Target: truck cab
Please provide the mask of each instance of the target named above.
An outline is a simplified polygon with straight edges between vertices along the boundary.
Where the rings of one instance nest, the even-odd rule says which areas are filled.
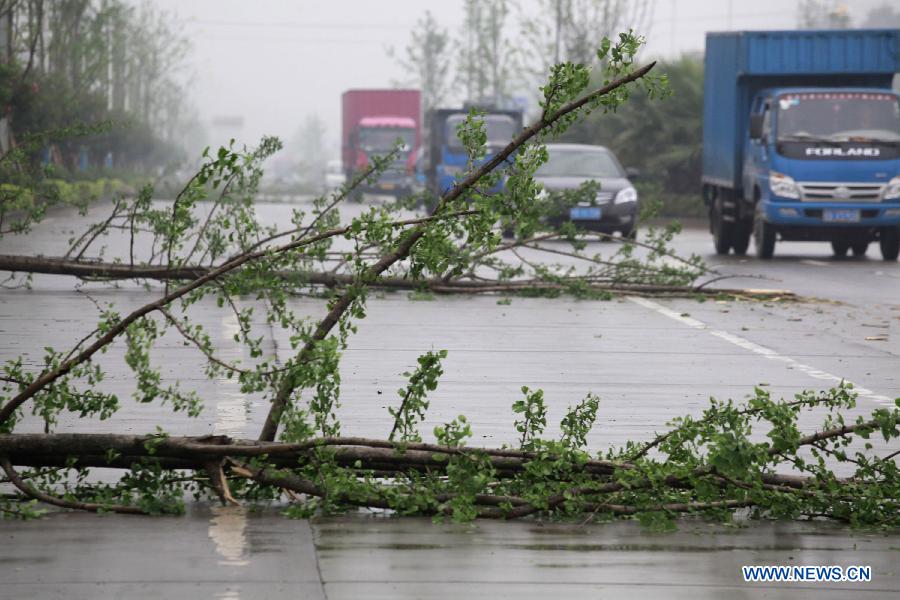
[[[470,110],[465,107],[461,109],[435,109],[427,117],[428,152],[425,171],[427,186],[432,193],[439,195],[453,187],[459,177],[465,173],[468,166],[468,154],[457,134],[458,129],[465,121]],[[487,154],[480,162],[485,162],[509,143],[514,136],[518,134],[522,127],[522,112],[517,110],[499,110],[486,108],[483,117],[487,142]],[[498,191],[502,184],[498,182],[491,191]]]
[[[896,257],[897,229],[900,223],[900,101],[894,92],[859,88],[775,88],[761,91],[753,100],[749,117],[749,132],[744,153],[743,180],[744,200],[755,205],[754,232],[764,258],[774,253],[775,235],[785,240],[829,241],[836,256],[842,256],[852,249],[854,255],[864,255],[870,242],[880,241],[887,258]]]
[[[419,90],[409,89],[356,89],[344,92],[342,96],[342,165],[348,183],[366,172],[375,157],[384,156],[396,150],[395,160],[373,181],[369,180],[356,186],[354,196],[361,201],[364,192],[401,197],[409,195],[416,186],[415,161],[421,138],[421,94]]]
[[[353,135],[359,139],[353,146],[355,150],[354,173],[360,173],[369,166],[369,161],[376,156],[384,156],[396,150],[393,162],[380,176],[374,186],[365,188],[372,191],[396,195],[400,197],[408,195],[412,190],[415,182],[413,150],[416,146],[417,124],[412,118],[393,116],[362,117]]]
[[[778,240],[830,242],[835,256],[864,255],[870,243],[878,241],[884,260],[896,260],[900,251],[900,100],[891,83],[900,66],[900,29],[864,30],[723,32],[708,34],[705,59],[703,157],[703,197],[708,208],[715,249],[720,254],[745,254],[753,237],[758,258],[771,259]]]

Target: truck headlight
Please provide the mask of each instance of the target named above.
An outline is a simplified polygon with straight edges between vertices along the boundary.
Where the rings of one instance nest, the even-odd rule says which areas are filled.
[[[618,205],[638,202],[638,195],[636,189],[630,186],[619,191],[616,195],[614,200],[614,204]]]
[[[892,178],[885,188],[882,194],[883,199],[896,199],[900,198],[900,176]]]
[[[769,175],[769,186],[773,195],[790,199],[800,199],[800,191],[795,181],[790,177],[781,173],[771,171]]]

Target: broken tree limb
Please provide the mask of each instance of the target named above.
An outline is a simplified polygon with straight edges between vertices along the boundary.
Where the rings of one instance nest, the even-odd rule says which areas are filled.
[[[399,471],[407,467],[418,467],[443,470],[451,456],[483,454],[496,470],[513,473],[521,471],[529,461],[539,458],[534,452],[502,448],[451,447],[425,443],[402,443],[370,438],[319,438],[300,443],[265,442],[245,439],[232,439],[226,436],[168,437],[141,435],[69,433],[65,434],[0,434],[0,455],[8,457],[16,466],[37,467],[62,465],[69,456],[78,458],[77,467],[129,468],[132,463],[142,460],[158,460],[165,468],[206,470],[211,462],[229,458],[265,457],[272,465],[293,466],[314,456],[316,450],[330,448],[336,461],[344,466],[352,466],[359,462],[366,468],[373,464]],[[583,473],[600,476],[609,476],[621,471],[633,469],[634,463],[589,459],[579,465]],[[874,420],[824,431],[802,438],[801,446],[875,427]],[[791,474],[763,474],[763,483],[800,488],[813,482],[812,478]],[[713,475],[714,470],[708,468],[695,470],[695,476]],[[671,482],[674,486],[678,480],[673,478]]]
[[[76,501],[56,497],[41,491],[24,481],[15,470],[9,458],[0,454],[0,465],[8,478],[13,485],[28,497],[44,503],[63,508],[93,512],[112,512],[126,514],[148,514],[143,509],[133,506],[109,505]]]
[[[88,361],[96,354],[125,332],[129,326],[145,316],[160,309],[185,296],[194,290],[250,262],[274,255],[289,252],[320,241],[342,235],[350,231],[350,225],[329,230],[310,237],[292,241],[280,246],[242,254],[211,270],[205,274],[174,290],[168,292],[162,297],[135,310],[120,320],[89,346],[53,369],[45,371],[23,390],[0,408],[0,424],[4,423],[21,406],[36,394],[55,381],[69,373],[74,367]],[[392,222],[391,227],[402,227],[454,216],[461,216],[460,212],[450,215],[438,215]],[[461,211],[467,215],[473,211]]]
[[[200,265],[171,267],[155,265],[136,265],[94,261],[76,261],[62,257],[49,257],[14,255],[0,255],[0,270],[14,272],[71,276],[85,279],[114,280],[174,280],[191,281],[207,276],[214,268]],[[383,275],[369,283],[369,287],[399,290],[425,290],[438,294],[512,294],[537,291],[562,291],[566,289],[563,284],[539,279],[495,280],[452,279],[436,278],[414,280],[406,277]],[[797,298],[792,292],[780,290],[729,288],[708,288],[702,284],[695,286],[673,286],[618,282],[588,283],[587,288],[592,291],[654,296],[723,295],[761,299],[777,297]],[[329,272],[301,271],[280,271],[279,276],[308,284],[334,288],[352,285],[356,279],[353,275]]]

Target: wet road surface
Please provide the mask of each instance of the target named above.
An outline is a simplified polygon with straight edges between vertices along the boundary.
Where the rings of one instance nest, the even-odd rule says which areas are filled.
[[[599,526],[568,526],[525,523],[432,524],[427,520],[353,516],[309,522],[287,520],[273,511],[259,513],[199,506],[183,517],[151,519],[54,513],[41,522],[0,522],[0,597],[150,598],[177,597],[243,598],[548,597],[658,597],[691,598],[883,597],[900,589],[900,536],[858,533],[824,524],[754,523],[743,529],[684,522],[678,534],[643,533],[633,522]],[[463,413],[471,419],[476,443],[498,445],[515,439],[510,408],[522,385],[545,389],[551,425],[589,391],[601,395],[601,414],[588,442],[595,451],[631,439],[648,439],[674,416],[702,411],[709,396],[742,398],[760,384],[781,397],[850,380],[863,391],[851,418],[900,397],[900,264],[880,261],[875,247],[867,259],[832,260],[828,244],[779,244],[775,261],[714,257],[707,232],[690,228],[674,244],[681,253],[698,253],[725,273],[769,278],[725,280],[718,285],[788,289],[819,300],[805,303],[619,299],[610,302],[513,298],[507,306],[494,297],[439,297],[431,301],[413,301],[404,293],[375,294],[343,360],[341,406],[344,435],[385,436],[391,423],[387,410],[418,355],[435,348],[450,352],[423,431]],[[151,432],[158,424],[174,435],[211,432],[255,438],[268,407],[241,393],[235,381],[205,379],[201,355],[168,336],[153,359],[206,400],[206,410],[196,421],[174,416],[164,407],[131,403],[129,374],[117,365],[121,344],[99,360],[111,370],[107,388],[119,392],[125,406],[112,421],[70,420],[59,431]],[[88,332],[96,318],[91,300],[73,291],[70,277],[36,276],[31,290],[0,290],[0,361],[28,352],[31,364],[39,362],[44,345],[67,347]],[[871,564],[874,580],[868,584],[743,584],[739,568],[743,564]],[[29,237],[0,240],[0,253],[60,254],[79,218],[56,212]],[[147,292],[132,285],[86,285],[99,302],[115,302],[122,313],[147,301]],[[226,346],[237,327],[234,318],[210,305],[194,313],[216,342]],[[275,222],[290,212],[290,203],[261,204],[261,214]],[[323,311],[319,299],[296,299],[296,310],[315,316]],[[222,359],[242,359],[240,348],[222,351]],[[31,421],[19,430],[38,430],[39,424]]]

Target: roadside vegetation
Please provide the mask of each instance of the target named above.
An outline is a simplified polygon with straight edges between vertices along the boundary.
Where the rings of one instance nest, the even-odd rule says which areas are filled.
[[[585,520],[635,517],[652,528],[669,529],[682,512],[725,521],[741,510],[760,518],[827,518],[863,527],[897,527],[900,488],[894,456],[852,451],[848,445],[879,435],[893,448],[900,433],[900,409],[881,409],[850,423],[841,416],[856,400],[847,386],[780,401],[759,388],[745,404],[714,400],[701,417],[676,419],[662,435],[595,454],[585,444],[600,409],[600,399],[590,394],[574,402],[562,420],[558,439],[546,439],[547,413],[542,391],[524,387],[509,417],[520,437],[514,447],[482,448],[469,445],[473,432],[464,414],[432,429],[433,442],[421,430],[429,408],[428,393],[439,385],[445,351],[424,351],[387,412],[384,439],[345,438],[337,415],[341,386],[340,364],[373,289],[392,280],[421,284],[520,285],[523,294],[571,293],[591,297],[614,290],[696,292],[695,281],[707,272],[698,258],[677,258],[667,249],[668,229],[642,239],[646,252],[638,258],[638,242],[620,240],[609,258],[585,255],[583,242],[570,227],[548,232],[533,173],[547,159],[543,142],[560,136],[588,115],[611,114],[640,96],[654,103],[666,95],[666,76],[634,60],[643,39],[626,32],[603,42],[596,56],[604,72],[597,78],[585,64],[564,62],[553,67],[543,87],[540,116],[486,163],[484,125],[475,111],[459,129],[473,166],[424,216],[405,217],[398,206],[373,206],[346,222],[337,209],[360,181],[316,200],[311,212],[295,211],[293,222],[276,228],[260,224],[253,203],[264,161],[281,147],[276,139],[266,139],[252,152],[225,148],[204,155],[200,169],[171,203],[156,203],[149,185],[134,196],[119,196],[107,218],[72,238],[65,268],[90,267],[107,235],[126,236],[131,253],[109,260],[103,272],[58,272],[83,277],[163,281],[147,287],[148,303],[126,313],[97,300],[98,324],[71,348],[44,347],[41,365],[20,357],[4,363],[0,377],[0,465],[13,492],[0,497],[0,513],[8,517],[38,517],[41,504],[99,512],[169,514],[184,511],[186,494],[231,503],[279,503],[290,516],[303,517],[364,507],[454,519],[546,517]],[[154,360],[165,336],[175,336],[205,357],[207,377],[236,379],[243,392],[270,407],[256,440],[238,440],[201,431],[184,438],[159,429],[151,434],[56,433],[61,422],[115,419],[125,400],[103,386],[108,359],[126,365],[134,379],[133,402],[164,404],[186,420],[197,417],[214,398],[202,398],[185,383],[165,378]],[[501,252],[516,253],[540,244],[546,237],[570,242],[564,252],[586,264],[587,270],[565,272],[534,264],[522,253],[519,265],[504,262]],[[198,304],[214,305],[238,322],[233,348],[217,347],[195,317]],[[325,295],[320,318],[298,313],[293,296],[312,292]],[[291,341],[279,357],[265,341],[274,329]],[[800,431],[797,419],[809,410],[822,419],[818,430]],[[97,468],[121,471],[118,480],[101,482],[90,474]],[[507,178],[503,193],[484,192],[500,176]],[[365,178],[388,166],[391,156],[375,161]],[[18,433],[17,427],[42,423],[44,433]],[[517,240],[504,243],[502,229],[513,228]],[[329,282],[313,280],[313,273],[339,275]],[[231,363],[235,348],[252,359]],[[756,430],[767,432],[762,442],[750,438]],[[47,258],[32,257],[50,273]],[[853,472],[838,476],[836,466]]]
[[[138,6],[118,0],[0,0],[4,47],[0,49],[0,222],[15,217],[19,227],[40,217],[55,203],[84,206],[94,199],[137,188],[162,173],[164,168],[187,158],[185,141],[197,134],[196,116],[187,100],[180,68],[189,46],[170,16],[145,3]]]

